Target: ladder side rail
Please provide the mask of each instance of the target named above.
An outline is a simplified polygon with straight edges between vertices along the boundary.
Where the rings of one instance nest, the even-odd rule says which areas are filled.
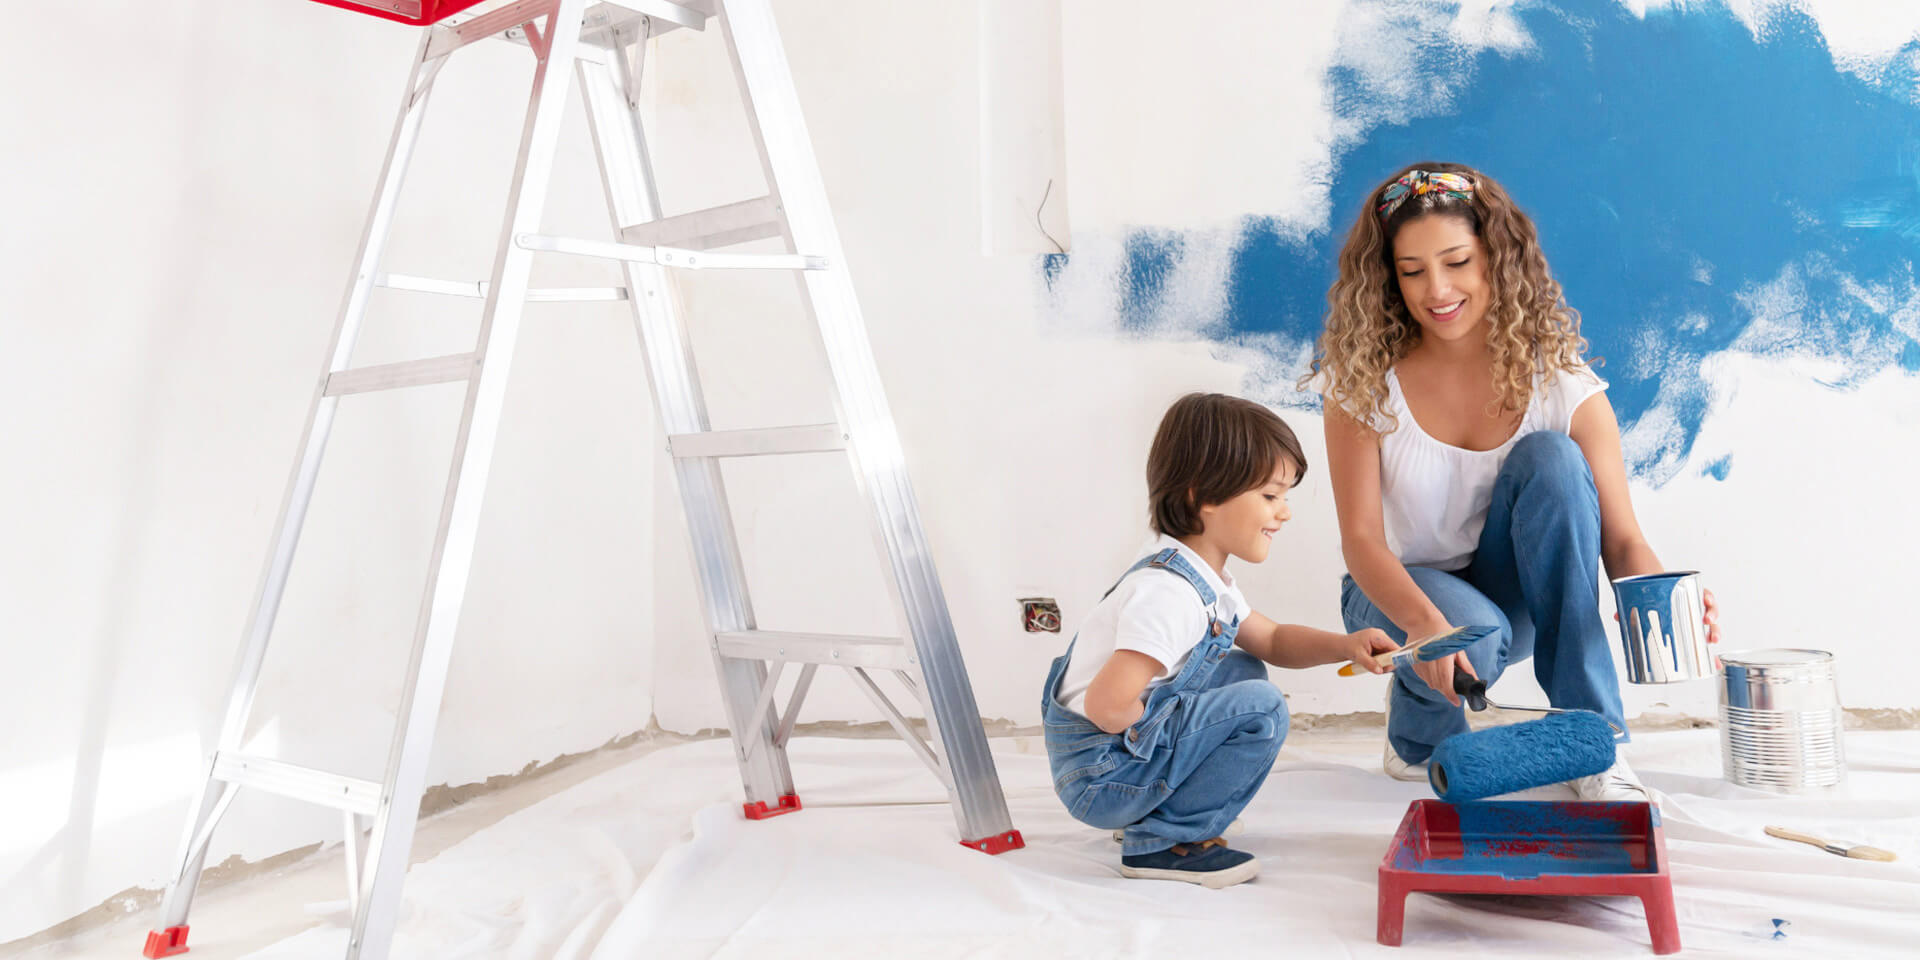
[[[830,269],[800,273],[804,300],[817,327],[836,388],[835,404],[849,437],[848,451],[856,481],[874,509],[877,538],[894,574],[889,583],[905,613],[932,710],[928,721],[940,734],[952,777],[955,817],[965,842],[1002,838],[1017,843],[918,510],[895,425],[888,406],[772,11],[767,0],[715,0],[722,30],[765,171],[769,193],[784,212],[790,250],[826,259]]]
[[[267,557],[256,590],[215,750],[208,754],[205,777],[191,807],[174,872],[169,879],[161,913],[160,929],[184,928],[203,866],[208,844],[195,842],[203,832],[210,833],[224,807],[212,778],[213,756],[218,752],[239,750],[254,699],[265,655],[324,453],[338,399],[325,393],[328,377],[348,366],[396,210],[401,189],[428,106],[438,60],[427,56],[428,32],[423,31],[355,258],[355,264],[328,349],[326,367],[317,379],[299,446],[300,452],[284,492]]]
[[[640,75],[634,65],[644,63],[646,37],[638,31],[621,29],[612,55],[599,64],[579,63],[583,93],[607,197],[612,229],[659,219],[662,211],[639,110]],[[710,648],[716,647],[715,634],[754,630],[756,624],[719,462],[711,459],[675,459],[673,468],[691,543]],[[709,421],[676,287],[662,266],[623,261],[622,265],[659,423],[666,435],[707,433]],[[774,806],[795,792],[788,757],[763,713],[752,710],[768,680],[767,668],[759,661],[722,657],[714,648],[713,658],[748,804]]]
[[[366,874],[348,948],[348,959],[385,960],[400,914],[402,884],[408,864],[447,672],[471,566],[474,545],[510,369],[529,286],[532,253],[513,244],[515,234],[538,230],[544,208],[586,0],[553,0],[544,30],[548,40],[537,61],[523,133],[477,340],[478,371],[468,385],[407,674],[385,773],[385,789],[365,854]]]

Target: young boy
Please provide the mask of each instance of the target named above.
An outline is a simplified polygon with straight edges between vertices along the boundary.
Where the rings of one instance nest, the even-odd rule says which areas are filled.
[[[1042,715],[1056,791],[1074,818],[1103,829],[1124,828],[1120,873],[1126,877],[1180,880],[1218,889],[1253,878],[1259,862],[1220,839],[1267,776],[1288,727],[1288,714],[1282,694],[1266,678],[1264,662],[1292,669],[1351,660],[1378,674],[1373,655],[1398,646],[1377,628],[1344,635],[1273,621],[1252,610],[1224,567],[1229,555],[1254,564],[1268,557],[1271,539],[1291,516],[1285,497],[1308,467],[1298,441],[1284,421],[1260,404],[1219,394],[1189,394],[1168,409],[1152,443],[1147,472],[1156,542],[1092,610],[1065,654],[1053,662],[1046,684]]]

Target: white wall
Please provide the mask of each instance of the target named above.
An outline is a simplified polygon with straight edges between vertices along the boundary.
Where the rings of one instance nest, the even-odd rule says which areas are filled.
[[[0,623],[9,653],[0,734],[0,942],[32,933],[131,885],[160,886],[224,701],[239,640],[415,44],[415,32],[307,3],[125,2],[50,5],[34,14],[33,38],[0,61],[0,162],[8,188],[0,261],[0,464]],[[648,725],[650,701],[654,428],[632,325],[621,303],[533,307],[521,338],[429,783],[467,783],[589,748]],[[254,715],[264,744],[293,761],[378,778],[409,645],[460,404],[457,385],[344,399]],[[395,271],[481,280],[492,255],[531,71],[527,53],[503,44],[477,48],[444,71],[386,264]],[[470,350],[480,302],[377,293],[356,364]],[[339,834],[332,813],[268,797],[239,800],[215,841],[211,860],[258,858]],[[569,118],[548,225],[603,237],[607,223],[581,113]],[[613,284],[613,271],[555,261],[537,283]]]
[[[1035,724],[1039,679],[1066,639],[1019,630],[1017,597],[1057,596],[1070,632],[1144,538],[1144,454],[1165,404],[1187,390],[1235,391],[1270,380],[1294,359],[1209,340],[1221,312],[1219,276],[1198,268],[1170,282],[1192,323],[1147,339],[1119,330],[1119,292],[1101,262],[1119,262],[1125,232],[1142,226],[1175,230],[1224,271],[1245,216],[1270,217],[1301,231],[1331,226],[1327,179],[1337,127],[1326,112],[1321,80],[1345,30],[1340,5],[1193,2],[1174,17],[1153,2],[1062,2],[1064,131],[1075,269],[1049,294],[1033,255],[981,256],[978,67],[998,55],[965,6],[788,0],[776,6],[888,389],[983,716]],[[1893,471],[1867,470],[1862,448],[1909,431],[1920,382],[1895,372],[1850,395],[1821,386],[1818,371],[1776,359],[1729,354],[1710,373],[1717,403],[1686,467],[1659,489],[1636,483],[1635,505],[1654,545],[1671,566],[1703,569],[1723,603],[1728,647],[1817,646],[1840,656],[1845,700],[1854,707],[1916,709],[1920,695],[1867,659],[1887,656],[1871,623],[1901,621],[1898,591],[1848,586],[1869,571],[1817,559],[1887,553],[1884,545],[1920,538],[1920,512],[1899,509]],[[872,588],[836,584],[817,568],[843,542],[871,579],[861,541],[834,531],[856,506],[826,517],[807,506],[832,488],[785,476],[763,491],[734,490],[743,534],[773,551],[755,597],[787,623],[818,629],[885,629]],[[1285,412],[1315,462],[1272,560],[1240,574],[1256,607],[1276,618],[1338,628],[1337,579],[1343,573],[1317,415]],[[657,710],[663,726],[686,731],[725,724],[703,649],[670,638],[698,634],[699,621],[680,541],[662,537],[657,568]],[[1379,682],[1337,679],[1329,669],[1276,675],[1298,713],[1333,714],[1380,709]],[[1628,715],[1711,717],[1715,708],[1711,683],[1625,688]],[[806,719],[880,719],[846,682],[822,678]],[[775,349],[727,356],[745,386],[790,370],[791,352]],[[1511,45],[1498,3],[1463,5],[1453,28]],[[707,113],[663,109],[675,137],[711,133]],[[1738,448],[1742,467],[1725,482],[1703,480],[1701,467]],[[1545,699],[1523,668],[1501,687],[1516,702]],[[749,400],[741,422],[778,422],[777,402]],[[663,40],[662,64],[697,55],[684,34]],[[656,520],[663,531],[677,525],[677,503],[663,494]],[[1882,445],[1876,456],[1912,466],[1912,450]],[[1814,514],[1771,521],[1783,501]],[[1809,486],[1807,463],[1820,464],[1828,484]]]
[[[0,498],[0,605],[16,682],[0,704],[0,795],[22,813],[0,825],[0,941],[34,932],[129,886],[161,883],[217,712],[413,42],[411,32],[302,2],[151,4],[121,1],[41,10],[37,42],[0,61],[11,220],[0,236],[6,350],[0,353]],[[1020,170],[982,170],[982,23],[978,3],[777,0],[775,6],[983,717],[1037,723],[1038,684],[1066,637],[1019,630],[1017,597],[1059,597],[1070,631],[1143,540],[1145,448],[1164,405],[1190,389],[1232,391],[1271,372],[1274,358],[1207,342],[1204,328],[1147,339],[1122,334],[1100,290],[1048,295],[1032,254],[983,255],[982,183],[1016,180]],[[594,746],[648,723],[683,732],[724,725],[679,513],[623,305],[535,306],[522,336],[430,782],[465,783]],[[1920,540],[1920,514],[1901,508],[1911,449],[1862,450],[1920,419],[1920,383],[1893,373],[1845,396],[1773,361],[1729,357],[1714,374],[1719,403],[1694,450],[1703,463],[1737,447],[1742,465],[1724,484],[1682,478],[1635,494],[1643,522],[1668,561],[1710,571],[1736,645],[1817,645],[1837,652],[1850,706],[1916,709],[1911,652],[1886,632],[1904,621],[1900,591],[1861,573],[1903,561],[1880,544]],[[1335,5],[1165,4],[1062,0],[1062,108],[1073,252],[1081,262],[1113,256],[1127,227],[1158,226],[1227,237],[1248,214],[1324,224],[1329,137],[1318,80],[1336,44]],[[349,404],[339,422],[257,714],[280,753],[347,773],[377,775],[459,402],[453,387]],[[772,629],[898,630],[844,465],[829,455],[814,463],[747,464],[727,474],[761,624]],[[529,57],[504,45],[481,45],[445,71],[388,262],[395,270],[477,279],[494,243]],[[815,422],[830,415],[826,380],[788,279],[694,277],[686,291],[715,427]],[[658,42],[655,135],[669,213],[754,195],[758,178],[712,37],[678,32]],[[1240,574],[1256,607],[1278,618],[1334,627],[1340,562],[1325,471],[1317,458],[1274,559]],[[368,324],[360,363],[465,350],[478,307],[389,292]],[[212,852],[254,859],[334,835],[330,816],[265,798],[237,805]],[[548,225],[554,232],[604,236],[605,220],[578,110],[569,118]],[[1380,685],[1323,670],[1275,675],[1299,714],[1378,710]],[[822,675],[803,720],[879,720],[845,679]],[[1628,710],[1712,714],[1711,685],[1627,689]],[[554,259],[535,278],[553,284],[614,283],[613,271]],[[1287,413],[1310,452],[1322,449],[1317,418]],[[1209,293],[1196,283],[1191,308],[1204,319]],[[1522,669],[1510,696],[1532,697]]]

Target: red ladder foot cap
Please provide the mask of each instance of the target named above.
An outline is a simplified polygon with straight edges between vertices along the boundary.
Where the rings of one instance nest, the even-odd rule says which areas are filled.
[[[169,957],[188,952],[186,944],[189,927],[183,925],[150,932],[143,950],[143,955],[148,958],[156,958]]]
[[[760,820],[801,810],[801,803],[797,795],[789,794],[781,796],[774,807],[770,807],[763,801],[755,801],[742,804],[745,818],[752,820]]]
[[[1018,830],[1011,830],[1002,834],[998,834],[979,840],[962,840],[962,845],[991,855],[995,855],[1024,847],[1024,841]]]

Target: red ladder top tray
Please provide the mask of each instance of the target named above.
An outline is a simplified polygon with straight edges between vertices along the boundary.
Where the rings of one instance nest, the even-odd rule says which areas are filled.
[[[485,0],[313,0],[323,4],[398,22],[414,25],[431,24],[480,3]]]

